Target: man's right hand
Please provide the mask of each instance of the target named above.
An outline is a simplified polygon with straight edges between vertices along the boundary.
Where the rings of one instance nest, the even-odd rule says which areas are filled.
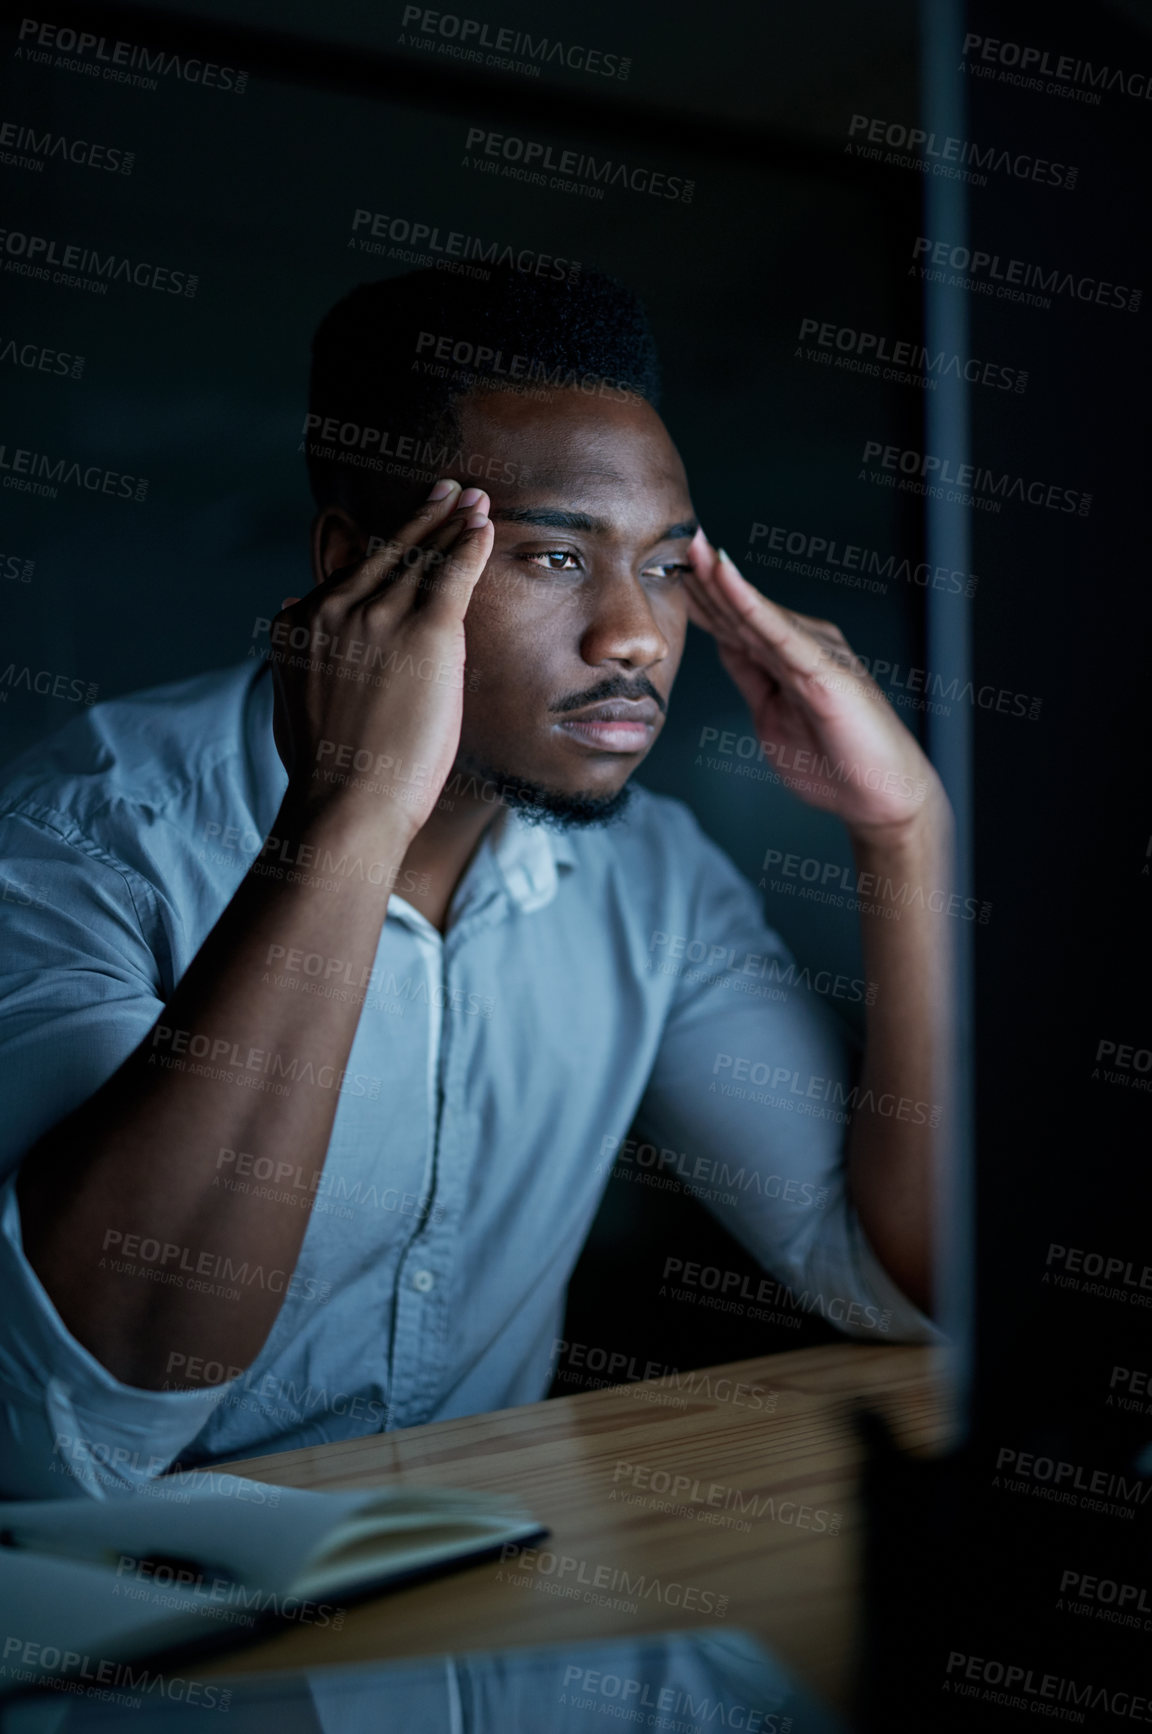
[[[286,801],[304,822],[336,813],[407,844],[425,824],[450,773],[460,740],[465,659],[464,617],[476,583],[490,555],[493,537],[487,493],[446,480],[439,482],[414,518],[381,548],[284,608],[273,622],[271,639],[275,686],[274,731],[277,748],[290,776]]]

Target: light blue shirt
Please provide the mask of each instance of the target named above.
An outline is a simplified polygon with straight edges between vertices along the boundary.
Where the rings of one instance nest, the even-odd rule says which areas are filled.
[[[895,1287],[866,1243],[845,1190],[842,1150],[854,1046],[824,999],[796,979],[782,941],[764,922],[757,894],[680,803],[638,788],[621,823],[557,833],[501,808],[456,890],[443,937],[400,893],[391,896],[367,998],[344,1074],[323,1176],[314,1192],[292,1151],[219,1157],[221,1186],[270,1187],[278,1205],[312,1209],[295,1273],[242,1272],[286,1295],[267,1342],[252,1367],[212,1385],[223,1369],[196,1368],[192,1387],[151,1392],[121,1384],[68,1332],[23,1254],[12,1175],[35,1140],[101,1086],[146,1036],[270,833],[288,778],[273,743],[270,670],[251,662],[94,707],[11,767],[0,801],[0,1271],[4,1300],[0,1339],[0,1495],[46,1497],[143,1483],[178,1459],[184,1467],[522,1404],[544,1396],[556,1358],[568,1280],[602,1196],[616,1149],[637,1121],[656,1148],[625,1151],[636,1168],[655,1163],[681,1174],[770,1273],[755,1294],[760,1304],[820,1313],[863,1340],[936,1340],[936,1329]],[[143,1242],[131,1254],[144,1279],[193,1281],[206,1267]],[[729,1293],[722,1273],[694,1270],[689,1246],[669,1281],[685,1281],[704,1305]],[[250,1053],[237,1061],[252,1088],[275,1082]],[[277,872],[294,870],[277,844],[263,858]]]

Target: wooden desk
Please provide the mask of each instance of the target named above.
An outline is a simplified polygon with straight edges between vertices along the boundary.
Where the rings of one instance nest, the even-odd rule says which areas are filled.
[[[348,1608],[342,1629],[296,1625],[197,1672],[215,1674],[346,1663],[379,1658],[624,1636],[669,1629],[743,1627],[757,1635],[828,1703],[844,1707],[850,1685],[860,1517],[855,1486],[859,1457],[850,1410],[862,1398],[885,1414],[904,1447],[924,1452],[944,1442],[946,1426],[933,1349],[845,1343],[751,1360],[728,1367],[560,1398],[538,1404],[235,1463],[230,1472],[288,1486],[341,1489],[383,1482],[468,1486],[513,1494],[553,1530],[533,1571],[489,1562]],[[623,1495],[669,1504],[661,1472],[694,1480],[694,1518],[625,1501]],[[638,1601],[621,1586],[620,1573],[661,1585]],[[669,1606],[677,1584],[697,1591],[685,1607]],[[708,1611],[706,1594],[729,1599],[723,1619]],[[727,1526],[701,1519],[709,1509],[727,1520]],[[634,1600],[635,1613],[603,1604]],[[556,1592],[575,1582],[575,1596]]]

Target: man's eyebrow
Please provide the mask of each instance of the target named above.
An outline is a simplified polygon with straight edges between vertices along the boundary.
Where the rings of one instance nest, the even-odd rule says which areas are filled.
[[[492,510],[489,517],[495,520],[551,529],[595,532],[602,532],[609,527],[605,520],[596,518],[586,513],[553,508],[506,507]]]
[[[506,507],[494,509],[490,514],[491,519],[534,527],[595,533],[606,531],[611,527],[606,521],[583,512],[549,508]],[[669,525],[657,539],[656,543],[670,540],[691,539],[700,527],[694,518]]]

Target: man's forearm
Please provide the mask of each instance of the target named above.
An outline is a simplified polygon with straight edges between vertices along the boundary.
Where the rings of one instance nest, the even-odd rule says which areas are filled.
[[[256,862],[184,975],[149,1036],[95,1095],[39,1141],[23,1162],[18,1188],[26,1253],[68,1328],[109,1370],[127,1383],[155,1388],[169,1382],[173,1351],[244,1367],[258,1355],[278,1312],[309,1221],[309,1210],[219,1185],[223,1150],[279,1159],[287,1152],[308,1177],[319,1180],[339,1099],[337,1084],[353,1042],[367,989],[354,987],[332,997],[306,995],[276,983],[277,959],[295,950],[340,959],[354,983],[367,983],[387,909],[389,883],[403,859],[405,842],[330,818],[304,823],[283,810],[273,832],[350,859],[363,855],[365,875],[286,883],[261,876]],[[274,1288],[242,1283],[239,1299],[224,1298],[208,1280],[165,1283],[149,1280],[159,1269],[190,1271],[197,1277],[222,1268],[220,1260],[280,1273]],[[146,1241],[161,1249],[148,1264],[124,1255]]]
[[[894,1281],[922,1310],[932,1309],[935,1159],[947,1105],[946,1061],[953,1004],[952,950],[955,922],[948,909],[952,864],[952,814],[942,790],[935,783],[919,818],[900,833],[854,833],[853,844],[859,874],[876,878],[865,899],[875,909],[861,916],[865,974],[877,991],[867,1016],[865,1058],[848,1143],[849,1184],[862,1226],[873,1248]]]

